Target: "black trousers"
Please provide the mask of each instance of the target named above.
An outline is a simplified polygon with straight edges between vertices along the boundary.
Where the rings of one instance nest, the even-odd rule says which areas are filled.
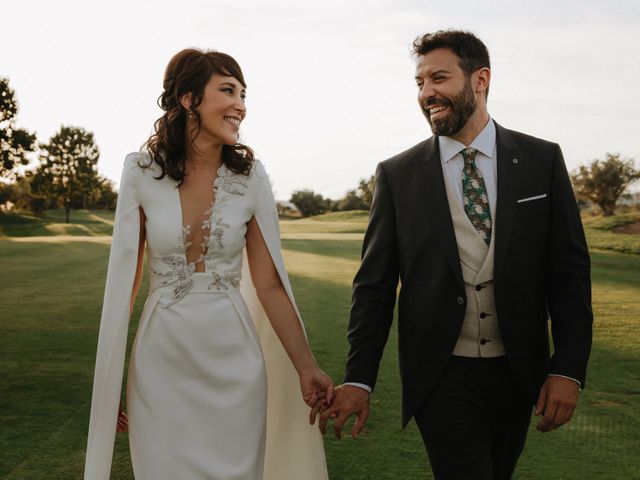
[[[519,456],[524,446],[533,408],[532,402],[518,384],[508,364],[506,357],[492,358],[470,358],[453,356],[434,391],[416,414],[415,418],[423,439],[435,478],[439,480],[510,480]]]

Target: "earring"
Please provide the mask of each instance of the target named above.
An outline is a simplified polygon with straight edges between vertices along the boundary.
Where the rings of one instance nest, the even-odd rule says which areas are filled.
[[[190,120],[194,120],[196,118],[194,113],[192,111],[188,111],[188,119]]]

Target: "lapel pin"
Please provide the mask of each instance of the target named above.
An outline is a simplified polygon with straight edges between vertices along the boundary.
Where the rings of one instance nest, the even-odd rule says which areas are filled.
[[[513,158],[512,160],[513,164],[517,165],[519,161],[518,158]]]

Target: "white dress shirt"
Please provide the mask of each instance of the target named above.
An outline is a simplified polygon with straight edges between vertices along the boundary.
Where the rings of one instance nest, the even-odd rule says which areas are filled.
[[[455,193],[456,198],[460,201],[460,205],[463,206],[463,190],[462,183],[464,162],[461,151],[467,148],[473,148],[477,150],[475,162],[478,169],[484,180],[489,202],[492,220],[495,218],[497,190],[496,143],[496,129],[494,123],[490,118],[486,125],[476,138],[467,146],[453,138],[442,136],[438,136],[440,153],[444,175],[446,180]]]

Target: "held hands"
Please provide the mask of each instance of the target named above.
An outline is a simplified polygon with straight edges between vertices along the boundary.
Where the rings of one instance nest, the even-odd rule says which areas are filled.
[[[333,429],[336,437],[341,438],[343,428],[346,422],[351,415],[356,415],[356,420],[352,429],[352,437],[356,439],[363,429],[368,418],[369,412],[369,392],[359,387],[348,385],[341,385],[335,388],[333,402],[326,402],[320,399],[310,412],[310,424],[313,425],[318,414],[320,414],[319,427],[322,433],[325,435],[328,419],[334,419]]]
[[[334,384],[330,377],[324,372],[318,366],[300,371],[299,376],[303,399],[308,406],[313,407],[320,402],[325,402],[329,404],[333,401],[334,395]]]
[[[538,431],[544,432],[548,432],[560,427],[570,420],[575,410],[577,404],[579,393],[579,386],[575,381],[563,377],[553,376],[548,376],[541,389],[535,408],[535,416],[544,416],[536,427]]]

